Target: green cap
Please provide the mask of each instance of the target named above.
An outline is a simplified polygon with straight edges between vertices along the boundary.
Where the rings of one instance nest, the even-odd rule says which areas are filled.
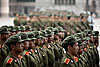
[[[65,38],[62,43],[62,47],[66,48],[67,46],[73,44],[77,42],[77,41],[74,36],[69,36]]]
[[[55,33],[50,30],[44,30],[47,32],[46,36],[53,35]]]
[[[21,31],[20,26],[14,26],[14,30],[19,31]]]
[[[49,30],[53,31],[54,28],[52,27],[48,27],[44,30]]]
[[[0,34],[6,34],[11,33],[7,30],[9,29],[5,27],[4,28],[0,28]]]
[[[41,30],[41,32],[43,35],[41,36],[47,36],[47,32],[45,30]]]
[[[27,25],[25,27],[27,32],[28,31],[32,31],[32,30],[31,26]]]
[[[82,33],[77,33],[77,36],[81,38],[83,38]]]
[[[79,46],[86,45],[86,43],[82,42],[78,43]]]
[[[82,41],[85,41],[91,39],[88,37],[84,37],[86,38],[82,38]]]
[[[59,34],[59,30],[56,28],[53,29],[54,34]]]
[[[93,31],[95,34],[95,36],[100,36],[99,31]]]
[[[8,28],[8,26],[6,25],[2,26],[0,27],[2,28]]]
[[[16,31],[13,26],[10,26],[9,25],[8,30],[12,32],[16,32]]]
[[[25,31],[25,29],[26,31],[25,26],[20,26],[21,31]]]
[[[24,41],[20,38],[22,37],[17,35],[12,35],[14,36],[9,37],[6,41],[5,43],[11,45],[12,44],[13,45],[15,43]]]
[[[61,32],[65,32],[65,31],[62,27],[58,26],[57,29]]]
[[[28,38],[31,40],[37,39],[35,37],[35,34],[32,32],[27,32]]]
[[[19,37],[20,35],[23,41],[27,40],[31,40],[28,38],[28,36],[25,32],[22,32],[17,34]]]

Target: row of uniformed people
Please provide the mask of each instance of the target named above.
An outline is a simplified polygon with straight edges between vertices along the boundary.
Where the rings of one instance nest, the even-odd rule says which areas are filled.
[[[64,67],[61,62],[65,62],[64,65],[66,62],[68,67],[71,64],[72,66],[73,67],[73,63],[74,61],[70,58],[68,59],[68,56],[66,60],[65,58],[65,61],[61,60],[63,56],[66,56],[65,52],[64,54],[62,48],[61,41],[64,37],[64,32],[63,28],[59,27],[58,28],[48,27],[47,29],[40,31],[42,32],[38,31],[32,31],[34,32],[28,31],[27,30],[28,33],[20,33],[18,32],[26,32],[26,31],[24,31],[19,30],[15,33],[18,33],[20,34],[16,34],[18,35],[14,37],[16,38],[17,37],[21,38],[22,43],[24,43],[23,49],[24,47],[24,52],[22,54],[18,55],[18,56],[20,60],[22,55],[24,61],[25,61],[25,65],[28,65],[28,67],[34,65],[32,66],[36,66],[41,67],[39,66],[48,67],[46,66],[54,67],[52,66],[59,67],[61,64],[61,67]],[[84,46],[82,45],[81,44],[81,43],[83,44],[81,41],[81,39],[84,43],[85,41],[85,46],[87,45],[90,47],[85,48],[86,47],[82,47],[80,50],[82,50],[84,48],[84,52],[82,52],[82,54],[80,54],[80,51],[79,53],[80,55],[78,55],[77,53],[78,56],[74,58],[78,59],[77,58],[77,57],[79,58],[80,56],[81,55],[82,56],[83,56],[82,60],[81,58],[79,63],[78,61],[78,65],[80,65],[84,66],[85,64],[87,67],[89,66],[96,67],[96,66],[99,61],[95,61],[98,60],[98,54],[96,45],[97,47],[98,45],[98,35],[99,35],[98,31],[96,31],[92,33],[91,32],[90,30],[86,30],[86,31],[74,35],[75,39],[77,37],[79,37],[80,46]],[[8,55],[5,53],[9,52],[5,50],[8,49],[8,47],[6,46],[9,46],[10,50],[10,52],[11,54],[11,48],[15,49],[18,51],[17,45],[15,48],[13,46],[11,47],[12,43],[16,43],[15,42],[19,40],[16,39],[12,39],[13,37],[12,35],[11,39],[9,37],[7,41],[6,41],[8,45],[2,45],[1,46],[3,47],[1,47],[3,51],[4,51],[6,52],[1,52],[1,56],[0,54],[2,60],[4,61],[5,58],[2,58]],[[8,66],[12,66],[13,67],[14,64],[19,66],[20,65],[21,65],[21,61],[18,60],[18,58],[16,59],[11,58],[8,56],[4,63],[4,65],[7,67]],[[6,28],[7,27],[1,27],[0,32],[1,30],[1,34],[6,34],[7,36],[9,32],[8,31]],[[62,42],[64,43],[65,41],[65,46],[70,45],[70,44],[66,42],[70,42],[71,41],[66,41],[66,39],[70,39],[69,37],[71,36],[69,36]],[[5,38],[1,40],[5,40],[4,39],[6,40],[7,37],[2,37],[0,38]],[[72,50],[72,54],[73,53],[74,49],[71,49],[70,51]],[[62,46],[66,49],[68,47]],[[87,37],[86,36],[91,38],[84,38]],[[13,52],[15,50],[12,50],[12,54]],[[29,55],[31,57],[26,57]],[[27,41],[29,41],[29,43],[28,43]],[[15,52],[14,52],[15,54],[17,53]],[[69,59],[71,60],[69,61],[68,61]],[[24,63],[24,62],[22,63],[23,65]],[[6,62],[7,64],[7,66],[6,66]],[[31,50],[32,49],[33,49],[35,50]],[[12,31],[14,32],[16,31]],[[12,41],[14,40],[14,42]],[[24,42],[25,40],[26,42]],[[29,46],[27,45],[29,44]],[[36,53],[36,57],[35,55]],[[76,60],[74,60],[76,61],[78,60]],[[13,60],[13,64],[12,62]],[[70,64],[68,63],[70,62]],[[77,66],[79,67],[81,66]],[[72,41],[71,42],[72,44]],[[34,52],[35,51],[35,54]],[[2,61],[1,62],[2,64]]]
[[[29,16],[29,17],[28,21],[27,19],[23,19],[23,15],[21,19],[23,20],[21,20],[17,19],[19,20],[15,19],[14,21],[14,25],[16,26],[25,25],[29,25],[33,28],[31,29],[38,30],[44,29],[49,26],[54,27],[60,26],[63,27],[67,32],[68,30],[70,34],[72,34],[82,31],[86,29],[89,29],[90,28],[88,24],[89,24],[87,21],[87,17],[83,16],[80,18],[80,16],[68,16],[66,17],[54,15],[45,16],[39,15],[33,15]],[[20,18],[20,16],[17,16],[17,18]],[[73,30],[73,32],[69,30],[69,29]],[[27,18],[28,17],[24,16],[25,17]],[[72,27],[73,25],[73,29]]]
[[[37,66],[37,64],[33,64],[33,62],[34,60],[33,59],[30,59],[30,57],[29,58],[27,58],[27,56],[26,55],[32,55],[32,57],[34,57],[35,60],[37,60],[35,62],[37,61],[39,66],[38,67],[40,67],[43,66],[44,67],[44,66],[50,66],[50,67],[54,65],[54,63],[59,63],[57,62],[62,57],[63,52],[62,49],[61,49],[62,47],[60,47],[61,45],[59,45],[57,43],[55,43],[56,45],[55,46],[53,40],[55,40],[57,42],[62,39],[61,38],[63,38],[64,37],[64,32],[65,30],[64,31],[62,27],[60,27],[57,29],[57,28],[53,28],[51,27],[51,28],[49,27],[47,29],[43,30],[41,32],[40,31],[33,31],[33,32],[27,31],[27,33],[22,33],[19,30],[17,32],[16,31],[11,32],[11,35],[10,36],[12,37],[11,35],[15,35],[17,33],[20,33],[16,35],[21,37],[21,38],[23,38],[23,42],[25,46],[24,46],[24,54],[25,54],[25,59],[28,59],[26,60],[27,61],[26,63],[27,63],[28,67],[31,66],[31,64],[33,65],[36,65]],[[4,65],[2,64],[5,58],[5,56],[7,56],[9,52],[9,51],[11,52],[11,46],[9,47],[9,45],[12,45],[12,42],[15,43],[15,42],[13,42],[13,40],[15,41],[19,41],[17,39],[13,39],[10,41],[9,39],[10,39],[10,37],[7,39],[7,44],[5,44],[6,42],[4,44],[1,45],[2,47],[1,47],[1,51],[2,49],[6,48],[4,51],[5,51],[0,54],[1,57],[0,63],[1,62],[1,65]],[[2,34],[7,35],[9,36],[9,33],[6,27],[4,27],[0,29],[1,32],[2,32]],[[10,64],[8,64],[9,63],[9,57],[8,60],[7,59],[8,63],[7,63],[8,65],[7,66],[9,66]],[[36,54],[36,56],[33,54],[32,53],[35,53]],[[14,60],[14,62],[17,62],[17,60]],[[3,53],[6,53],[4,54],[5,56],[2,55]],[[27,52],[30,51],[31,49],[32,53],[31,52]],[[12,34],[13,33],[16,32],[15,34]],[[29,43],[26,42],[27,40]],[[54,36],[54,33],[55,33],[55,36]],[[25,40],[25,43],[24,43],[24,40]],[[14,47],[18,49],[17,47]],[[25,30],[24,32],[26,32]],[[52,31],[54,31],[53,33]],[[45,36],[44,38],[43,36]],[[9,44],[10,42],[11,44]],[[48,45],[50,43],[50,45]],[[60,42],[59,44],[61,44]],[[42,47],[43,45],[44,47]],[[8,47],[10,48],[8,49]],[[42,48],[40,48],[41,46]],[[43,48],[45,48],[45,50]],[[6,49],[8,49],[7,51]],[[35,49],[34,51],[33,49]],[[15,54],[16,52],[14,52]],[[21,54],[23,56],[23,54]],[[10,61],[12,60],[10,59]],[[35,51],[35,52],[32,52]],[[58,30],[58,29],[60,29]],[[51,31],[51,30],[53,30]],[[46,34],[46,33],[48,33]],[[58,35],[60,35],[58,36]],[[60,38],[59,37],[60,36]],[[36,41],[34,42],[34,41]],[[50,42],[48,43],[48,42]],[[30,45],[28,46],[28,45]],[[36,46],[34,47],[34,46]],[[59,47],[59,49],[58,48]],[[18,56],[20,56],[18,55]],[[38,56],[36,57],[36,56]],[[11,30],[12,31],[12,30]],[[23,31],[22,31],[23,32]],[[59,31],[59,32],[58,32]],[[15,36],[16,37],[16,36]],[[7,37],[6,37],[7,38]],[[25,39],[26,38],[26,39]],[[11,41],[12,41],[12,42]],[[8,44],[8,45],[7,45]],[[57,46],[58,45],[58,46]],[[6,46],[6,47],[5,47]],[[7,47],[8,46],[8,47]],[[4,47],[4,48],[3,48]],[[7,48],[6,47],[7,47]],[[51,47],[52,47],[52,48]],[[14,51],[14,50],[13,50]],[[8,53],[7,53],[8,52]],[[3,58],[3,59],[2,59]],[[32,61],[31,61],[32,60]],[[30,63],[31,62],[31,63]],[[29,64],[30,63],[30,64]],[[16,65],[16,64],[15,65]]]
[[[64,39],[62,43],[62,45],[64,48],[66,52],[66,55],[62,58],[61,67],[99,67],[99,56],[97,48],[99,44],[99,40],[98,42],[99,38],[98,40],[99,32],[97,31],[92,32],[87,30],[85,31],[86,33],[81,32],[83,33],[78,33],[74,35],[69,36]]]

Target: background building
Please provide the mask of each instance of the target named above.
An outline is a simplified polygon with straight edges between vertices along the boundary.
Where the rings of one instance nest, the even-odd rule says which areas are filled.
[[[100,0],[0,0],[0,15],[3,16],[5,15],[6,17],[8,13],[9,16],[14,16],[15,13],[23,13],[28,14],[33,11],[43,11],[49,9],[64,10],[71,11],[79,15],[81,13],[85,11],[85,12],[90,11],[96,12],[100,13],[100,7],[99,9],[100,4]]]

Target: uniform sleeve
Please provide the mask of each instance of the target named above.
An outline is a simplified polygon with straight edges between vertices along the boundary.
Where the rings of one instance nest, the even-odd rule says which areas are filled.
[[[63,63],[62,64],[61,62],[60,67],[69,67],[67,64]]]
[[[37,62],[35,62],[35,59],[31,56],[29,55],[30,62],[30,66],[35,67],[37,67]]]
[[[3,67],[13,67],[13,65],[11,64],[3,64]]]

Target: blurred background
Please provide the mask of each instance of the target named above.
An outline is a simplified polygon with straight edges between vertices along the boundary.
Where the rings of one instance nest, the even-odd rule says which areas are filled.
[[[99,9],[100,5],[100,0],[0,0],[0,15],[1,17],[6,16],[12,17],[15,16],[15,13],[24,13],[28,15],[32,12],[35,11],[40,12],[40,11],[55,10],[63,10],[73,12],[78,15],[81,13],[86,13],[93,12],[96,17],[98,17],[100,13],[100,7]]]

